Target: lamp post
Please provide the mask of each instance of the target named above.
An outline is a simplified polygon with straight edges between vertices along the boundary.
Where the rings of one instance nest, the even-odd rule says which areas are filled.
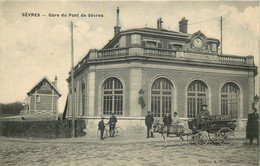
[[[144,92],[141,88],[138,93],[139,95],[138,102],[141,106],[142,109],[144,109],[145,105],[145,103],[143,99],[144,93]]]

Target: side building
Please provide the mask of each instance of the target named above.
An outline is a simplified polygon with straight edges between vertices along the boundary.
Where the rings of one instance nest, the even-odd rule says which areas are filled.
[[[88,54],[75,66],[74,85],[71,85],[71,77],[67,79],[70,93],[68,103],[74,103],[68,106],[67,115],[68,119],[72,117],[72,110],[75,111],[76,118],[85,119],[87,126],[87,130],[96,130],[98,122],[101,116],[109,117],[114,112],[118,119],[118,125],[125,130],[140,131],[144,131],[144,117],[147,111],[151,111],[155,118],[162,119],[168,109],[171,113],[177,112],[182,119],[186,119],[195,118],[199,112],[202,104],[207,104],[211,115],[228,115],[237,120],[237,124],[239,128],[243,128],[255,94],[255,77],[257,74],[257,68],[254,63],[254,56],[248,56],[224,55],[218,52],[218,48],[220,44],[218,39],[208,37],[200,31],[192,34],[187,34],[188,26],[188,20],[184,17],[179,23],[179,32],[163,29],[162,20],[157,19],[157,28],[142,28],[120,31],[121,27],[117,24],[114,29],[115,36],[100,50],[94,49],[89,50]],[[117,11],[117,20],[119,20],[119,8]],[[71,96],[72,88],[74,91],[75,97]]]
[[[61,96],[61,93],[58,91],[57,86],[57,78],[56,76],[54,82],[52,82],[45,76],[26,94],[28,95],[27,102],[28,103],[27,108],[23,114],[52,114],[56,115],[58,110],[58,100]]]

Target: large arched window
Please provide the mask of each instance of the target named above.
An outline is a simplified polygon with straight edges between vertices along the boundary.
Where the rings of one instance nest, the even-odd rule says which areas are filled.
[[[123,88],[122,84],[119,79],[115,78],[116,77],[113,77],[106,79],[103,85],[103,114],[106,115],[110,115],[113,113],[115,113],[115,115],[122,115],[123,113]]]
[[[237,112],[239,109],[239,104],[240,92],[239,88],[235,83],[229,82],[225,84],[224,85],[221,90],[221,115],[231,115],[231,118],[237,118]]]
[[[170,80],[169,80],[165,78],[158,78],[153,82],[151,92],[151,111],[154,117],[164,117],[166,113],[166,111],[172,111],[172,104],[173,86]]]
[[[207,104],[208,89],[206,84],[203,82],[199,80],[194,80],[196,81],[191,82],[188,88],[188,92],[187,97],[188,95],[187,106],[187,117],[190,118],[196,118],[197,114],[199,114],[200,109],[201,111],[202,104]]]
[[[85,84],[83,81],[81,89],[82,91],[82,116],[86,115],[86,104],[85,106],[86,100],[86,93],[85,88],[86,90],[85,85]]]

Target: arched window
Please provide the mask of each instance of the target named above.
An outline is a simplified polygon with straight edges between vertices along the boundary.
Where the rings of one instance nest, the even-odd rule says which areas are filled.
[[[165,78],[158,78],[153,82],[151,92],[151,111],[154,117],[164,117],[166,113],[166,111],[170,111],[171,114],[172,108],[172,104],[173,86],[170,80],[169,80]]]
[[[123,113],[123,88],[122,84],[119,79],[115,78],[116,77],[113,77],[106,79],[103,85],[103,114],[106,115],[110,115],[113,113],[115,113],[115,115],[122,115]]]
[[[86,115],[86,105],[85,107],[86,99],[86,93],[85,88],[86,90],[85,85],[85,84],[83,81],[82,85],[82,89],[81,87],[82,93],[82,116]]]
[[[239,104],[240,92],[239,88],[235,83],[229,82],[225,84],[224,85],[221,90],[221,115],[231,115],[231,118],[237,118],[237,112],[239,109]]]
[[[206,84],[204,82],[197,80],[196,80],[192,82],[191,83],[188,88],[188,92],[187,97],[188,95],[187,106],[187,117],[190,118],[196,118],[197,115],[201,109],[202,105],[203,104],[207,104],[208,89]]]

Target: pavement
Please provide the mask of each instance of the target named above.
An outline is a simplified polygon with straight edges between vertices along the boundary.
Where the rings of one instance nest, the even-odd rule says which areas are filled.
[[[100,138],[94,133],[87,133],[85,136],[72,138],[64,138],[52,139],[32,138],[26,138],[6,137],[0,136],[0,141],[10,141],[29,142],[35,142],[35,143],[39,142],[54,143],[112,143],[119,144],[136,143],[155,142],[162,142],[163,140],[162,136],[160,134],[156,133],[154,134],[154,138],[146,138],[146,133],[125,133],[124,132],[122,136],[109,137],[104,140],[100,140]],[[235,134],[235,139],[238,140],[246,140],[246,133],[243,131],[236,131]],[[180,141],[179,137],[175,137],[177,138],[171,138],[167,140],[171,141]]]
[[[236,132],[236,139],[233,144],[227,144],[223,145],[215,144],[211,144],[198,146],[184,141],[184,146],[179,146],[179,138],[169,138],[168,146],[164,148],[164,143],[161,135],[155,133],[155,138],[146,138],[146,133],[125,133],[120,137],[116,137],[108,138],[104,140],[100,140],[96,134],[88,134],[82,137],[63,139],[50,139],[28,138],[16,138],[0,137],[0,166],[14,166],[18,165],[27,166],[75,166],[73,165],[82,166],[115,166],[113,165],[122,166],[140,166],[144,165],[151,166],[169,166],[173,165],[182,166],[205,166],[209,165],[220,166],[226,165],[237,166],[254,166],[259,164],[259,151],[255,141],[253,146],[246,145],[245,134],[244,132]]]

